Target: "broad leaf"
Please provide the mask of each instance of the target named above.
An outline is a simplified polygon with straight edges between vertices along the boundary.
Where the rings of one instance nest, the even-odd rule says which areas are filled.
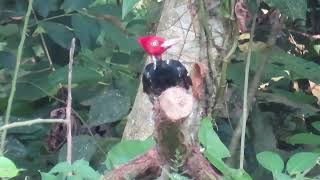
[[[41,25],[47,33],[48,36],[56,43],[62,47],[66,49],[69,49],[70,47],[71,41],[74,36],[72,32],[65,26],[61,24],[49,22],[42,22]]]
[[[92,105],[90,109],[89,116],[89,125],[94,126],[106,123],[114,122],[119,120],[128,114],[131,104],[130,98],[127,96],[122,95],[118,90],[110,90],[99,96],[95,98],[94,99],[91,104]]]
[[[79,135],[81,136],[76,136],[72,138],[72,153],[73,157],[72,158],[74,161],[77,160],[83,159],[89,161],[90,161],[92,156],[93,156],[97,149],[97,146],[94,137],[86,135]],[[65,145],[60,149],[59,156],[59,161],[66,161],[67,151],[67,144],[63,144]]]
[[[135,50],[140,49],[140,48],[137,42],[136,38],[132,37],[128,37],[125,33],[113,24],[109,22],[101,21],[100,21],[103,31],[105,37],[111,39],[111,41],[119,46],[123,51],[128,52]]]
[[[298,57],[290,55],[287,53],[277,48],[273,48],[265,55],[269,55],[270,60],[269,62],[281,67],[285,70],[288,70],[294,72],[297,77],[301,79],[305,78],[310,80],[316,83],[320,84],[320,76],[318,76],[318,73],[320,65],[308,60]],[[287,1],[290,2],[292,1]]]
[[[288,160],[286,169],[290,175],[295,175],[293,174],[301,173],[312,168],[316,165],[319,158],[320,157],[319,154],[315,153],[307,152],[302,152],[294,154],[289,160]]]
[[[307,5],[307,1],[303,0],[264,0],[269,6],[274,7],[280,10],[284,15],[294,19],[298,18],[302,19],[306,19]]]
[[[201,121],[201,126],[199,132],[199,139],[201,143],[204,147],[206,152],[209,153],[213,156],[218,157],[216,158],[222,159],[226,157],[230,157],[230,153],[226,146],[222,143],[218,136],[214,131],[212,128],[213,127],[210,118],[206,118],[202,120]]]
[[[320,121],[316,121],[318,122],[314,122],[313,121],[312,126],[318,130],[319,132],[320,130]]]
[[[53,11],[58,10],[58,0],[45,0],[47,1],[39,0],[35,0],[33,6],[36,11],[43,17],[47,17],[48,16],[50,11]]]
[[[72,171],[72,167],[71,164],[67,163],[69,162],[63,161],[65,162],[60,162],[53,167],[53,168],[48,172],[52,174],[55,173],[60,173],[64,175],[66,175],[70,172]]]
[[[309,133],[298,133],[300,134],[296,134],[292,136],[287,140],[289,142],[287,143],[294,144],[303,144],[316,145],[320,145],[320,136],[318,135],[313,134]]]
[[[123,0],[122,9],[122,19],[124,19],[128,13],[130,13],[133,9],[135,5],[136,4],[141,0]]]
[[[83,66],[75,66],[73,67],[72,78],[72,83],[79,83],[83,82],[88,81],[92,82],[100,80],[103,77],[95,71]],[[66,65],[65,67],[58,69],[50,74],[48,78],[50,83],[53,85],[58,85],[59,83],[66,84],[67,84],[68,80],[67,81],[68,68]]]
[[[273,173],[278,172],[278,173],[283,171],[284,167],[284,163],[282,159],[278,154],[272,152],[264,151],[266,152],[262,152],[256,155],[258,162],[265,168]]]
[[[71,20],[73,28],[75,29],[75,33],[78,39],[80,39],[81,47],[84,48],[88,48],[88,49],[92,48],[96,45],[96,41],[98,36],[100,32],[100,28],[98,22],[94,19],[84,16],[80,15],[76,14],[78,15],[73,15]]]
[[[0,156],[0,177],[5,178],[11,178],[17,176],[19,172],[19,168],[18,170],[16,166],[11,160],[7,158],[2,156],[1,158]]]
[[[88,179],[93,180],[100,179],[101,175],[95,171],[91,166],[90,168],[89,162],[82,159],[75,161],[72,165],[73,173],[74,173],[83,179]]]
[[[116,145],[109,151],[106,159],[106,163],[107,169],[111,170],[112,169],[128,162],[137,156],[143,154],[153,147],[155,143],[153,139],[150,138],[144,141],[133,140],[123,141]]]
[[[83,8],[87,8],[90,4],[94,2],[94,0],[65,0],[63,4],[61,6],[62,9],[64,9],[64,11],[68,13],[73,11],[80,10]]]
[[[6,68],[12,70],[14,69],[16,62],[16,56],[11,53],[3,51],[0,51],[0,69],[1,67]]]
[[[292,179],[289,175],[282,173],[273,173],[273,175],[275,179],[276,180],[292,180]]]

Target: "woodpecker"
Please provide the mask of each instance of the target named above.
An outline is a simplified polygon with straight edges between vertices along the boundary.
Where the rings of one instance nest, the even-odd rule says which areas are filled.
[[[144,70],[142,78],[143,87],[143,91],[149,96],[151,102],[153,103],[156,99],[162,92],[171,87],[179,86],[188,89],[192,84],[191,79],[188,75],[188,71],[185,67],[180,61],[171,59],[165,60],[162,59],[162,54],[169,48],[173,45],[177,43],[181,39],[174,39],[166,40],[165,38],[154,36],[146,36],[138,39],[139,44],[140,44],[147,54],[151,56],[152,62],[147,65]]]

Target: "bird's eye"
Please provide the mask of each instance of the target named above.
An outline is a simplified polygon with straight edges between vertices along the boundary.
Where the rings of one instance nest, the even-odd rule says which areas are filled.
[[[151,44],[152,47],[155,47],[159,45],[159,42],[157,41],[152,41]]]

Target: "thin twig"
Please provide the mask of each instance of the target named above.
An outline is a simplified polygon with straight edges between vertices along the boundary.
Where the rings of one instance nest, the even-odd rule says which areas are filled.
[[[0,131],[8,130],[8,129],[20,127],[26,126],[30,126],[35,124],[52,123],[66,123],[67,121],[63,119],[43,119],[37,118],[39,119],[30,120],[19,122],[14,122],[0,127]]]
[[[48,50],[45,40],[42,33],[40,33],[40,38],[45,51],[46,55],[48,59],[49,64],[49,68],[53,69],[51,70],[54,71],[55,71],[55,69],[52,62],[51,57]],[[37,23],[39,22],[35,12],[33,11],[35,10],[32,10],[34,17],[34,18]]]
[[[104,150],[100,145],[95,138],[95,137],[92,132],[88,124],[75,109],[72,108],[72,112],[79,120],[80,118],[81,123],[86,127],[90,135],[94,138],[94,142],[97,146],[100,151],[105,155],[107,155]],[[33,86],[41,91],[49,97],[61,103],[66,105],[66,102],[60,99],[55,96],[52,95],[48,92],[39,86],[31,82],[17,82],[20,83],[25,83],[29,84]]]
[[[20,66],[21,61],[22,57],[24,42],[26,38],[27,28],[31,12],[33,0],[29,0],[29,2],[27,12],[25,16],[25,19],[20,42],[18,49],[16,63],[15,69],[12,80],[12,85],[8,101],[5,117],[4,121],[4,125],[7,125],[9,122],[13,100],[15,94],[16,88],[16,83]],[[5,129],[2,134],[1,136],[0,155],[3,155],[5,143],[6,136],[7,134],[7,130]]]
[[[73,124],[71,117],[71,109],[72,97],[71,93],[72,77],[72,71],[73,59],[75,48],[75,38],[73,38],[71,42],[71,45],[69,53],[69,57],[68,76],[68,94],[66,110],[67,129],[67,163],[68,161],[71,165],[72,159],[72,122]]]
[[[248,115],[248,91],[249,77],[250,65],[252,50],[253,38],[255,30],[256,23],[256,19],[257,15],[255,14],[253,18],[253,21],[251,29],[250,36],[249,47],[246,62],[245,72],[244,89],[243,104],[242,123],[241,137],[240,152],[240,163],[239,168],[242,169],[243,169],[244,164],[244,160],[245,142],[246,126]]]

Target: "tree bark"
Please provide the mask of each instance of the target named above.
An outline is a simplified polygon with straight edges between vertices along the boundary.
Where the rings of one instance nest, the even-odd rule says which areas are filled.
[[[184,40],[171,48],[164,54],[163,58],[178,59],[183,63],[190,72],[192,64],[198,62],[208,65],[209,69],[209,73],[217,71],[212,69],[217,67],[210,67],[207,55],[207,42],[205,38],[203,38],[204,33],[200,27],[199,20],[197,16],[197,1],[191,0],[166,0],[164,5],[157,31],[157,35],[167,38],[180,38]],[[143,140],[152,135],[154,128],[154,124],[152,112],[152,106],[147,96],[142,91],[142,86],[141,83],[132,110],[129,115],[127,124],[123,134],[123,139],[128,139]],[[215,47],[222,48],[224,40],[222,35],[226,34],[224,29],[222,20],[218,18],[210,18],[209,24],[212,31],[213,43]],[[203,100],[195,104],[192,115],[188,119],[190,125],[198,125],[202,115],[205,113],[207,107],[208,101],[213,101],[215,92],[206,92],[210,95]],[[218,50],[214,48],[208,50],[213,56],[213,58],[217,58],[218,54],[217,55]],[[206,82],[212,87],[217,86],[212,82]],[[195,139],[197,132],[194,132],[190,134]],[[217,4],[218,0],[214,0],[214,2],[210,1],[211,4]],[[215,88],[211,88],[210,91],[214,91]]]

